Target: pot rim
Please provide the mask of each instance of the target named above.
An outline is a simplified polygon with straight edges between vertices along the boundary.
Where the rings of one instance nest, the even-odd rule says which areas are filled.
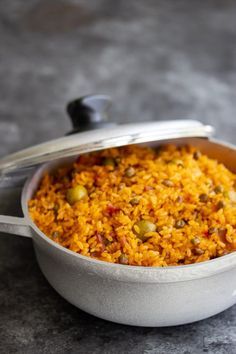
[[[57,250],[77,259],[84,261],[92,266],[100,266],[103,270],[107,268],[112,272],[116,270],[123,273],[129,272],[130,274],[135,273],[149,274],[151,275],[163,273],[163,277],[168,274],[179,273],[183,275],[185,274],[184,278],[169,280],[170,282],[175,281],[191,280],[194,278],[200,278],[207,277],[214,274],[223,272],[235,266],[236,266],[236,251],[223,256],[206,261],[186,265],[159,267],[124,265],[95,259],[91,257],[85,256],[70,250],[64,247],[52,240],[39,229],[30,217],[28,207],[28,191],[32,183],[40,177],[43,171],[52,166],[52,162],[50,162],[39,166],[28,178],[24,185],[21,196],[21,204],[24,216],[27,222],[35,232],[38,235],[48,244]],[[209,141],[235,150],[236,147],[232,144],[216,139],[209,139]],[[168,282],[168,276],[166,280],[167,281],[161,280],[161,282]],[[196,272],[200,273],[197,276]],[[158,281],[153,279],[153,282]]]

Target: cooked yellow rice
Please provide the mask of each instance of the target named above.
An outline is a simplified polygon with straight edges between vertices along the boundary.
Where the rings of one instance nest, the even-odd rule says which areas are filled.
[[[50,238],[61,245],[82,255],[109,262],[141,266],[172,266],[195,263],[212,259],[236,250],[236,176],[220,163],[201,154],[193,147],[179,147],[168,145],[155,150],[146,147],[134,146],[115,148],[80,156],[73,165],[61,168],[52,174],[45,174],[33,199],[28,202],[31,216],[36,225]],[[67,190],[82,184],[89,194],[72,205],[67,202]],[[140,240],[138,222],[145,219],[155,225],[155,230],[146,233],[144,238]],[[114,164],[103,164],[106,158]],[[129,175],[126,170],[131,167],[133,167]]]

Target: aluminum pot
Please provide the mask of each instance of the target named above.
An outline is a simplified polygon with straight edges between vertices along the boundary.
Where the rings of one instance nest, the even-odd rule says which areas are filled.
[[[71,161],[71,158],[64,160],[60,159],[41,166],[28,179],[23,189],[21,201],[24,217],[20,218],[8,216],[0,216],[0,231],[32,238],[37,259],[42,272],[55,290],[68,301],[77,307],[95,316],[111,321],[124,324],[139,326],[170,326],[184,324],[200,320],[216,314],[226,309],[236,303],[236,252],[208,261],[191,265],[163,267],[142,267],[113,264],[86,257],[71,251],[61,246],[50,239],[40,231],[30,218],[28,210],[28,201],[33,195],[45,171],[51,171],[63,163]],[[214,140],[199,138],[182,138],[170,140],[177,144],[183,144],[190,143],[200,149],[204,153],[224,163],[230,169],[236,173],[236,147]],[[160,141],[155,142],[153,138],[151,145],[159,145]],[[121,141],[118,145],[124,145]]]

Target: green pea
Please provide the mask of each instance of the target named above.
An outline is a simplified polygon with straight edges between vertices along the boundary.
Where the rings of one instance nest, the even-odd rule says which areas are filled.
[[[140,201],[139,198],[135,197],[131,199],[129,203],[133,206],[136,205],[138,205]]]
[[[134,233],[138,236],[137,237],[143,241],[146,241],[148,237],[144,236],[148,233],[151,232],[155,232],[156,230],[156,225],[150,221],[146,220],[142,220],[138,222],[134,225]],[[135,226],[137,226],[137,230],[135,227]]]
[[[200,194],[199,198],[200,202],[205,203],[207,202],[209,198],[207,194],[203,193],[201,194]]]
[[[214,190],[215,193],[218,194],[223,192],[223,187],[220,185],[219,185],[215,187]]]
[[[110,166],[114,168],[116,166],[116,162],[114,158],[110,157],[105,157],[102,162],[102,165],[105,166]]]
[[[129,261],[128,262],[128,258],[125,254],[121,254],[119,258],[119,263],[124,265],[128,265]]]
[[[200,239],[197,237],[195,237],[191,239],[191,243],[194,245],[198,245],[200,243]]]
[[[181,220],[177,220],[175,224],[175,228],[180,229],[184,227],[186,223],[185,222],[183,219],[179,219]]]
[[[131,166],[129,167],[125,170],[125,176],[128,177],[133,177],[135,174],[135,169]]]

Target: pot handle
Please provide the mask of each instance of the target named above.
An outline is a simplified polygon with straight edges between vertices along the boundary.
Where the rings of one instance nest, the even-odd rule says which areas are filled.
[[[10,216],[0,215],[0,232],[12,234],[27,237],[32,237],[32,230],[26,221],[26,219],[22,217],[14,217]]]
[[[0,232],[11,234],[28,237],[32,237],[32,230],[28,223],[24,217],[20,217],[4,215],[0,215]],[[3,176],[0,176],[0,189],[8,194],[1,196],[4,200],[9,200],[9,191],[14,190],[14,195],[10,197],[10,202],[13,198],[14,202],[19,199],[16,197],[15,193],[22,189],[23,184],[24,185],[27,175],[25,171],[21,172],[17,171],[17,173],[15,173]],[[12,211],[12,206],[10,209],[6,207],[0,211],[7,214],[11,209]],[[13,211],[17,210],[13,205]],[[11,207],[12,205],[11,201],[10,203]]]

